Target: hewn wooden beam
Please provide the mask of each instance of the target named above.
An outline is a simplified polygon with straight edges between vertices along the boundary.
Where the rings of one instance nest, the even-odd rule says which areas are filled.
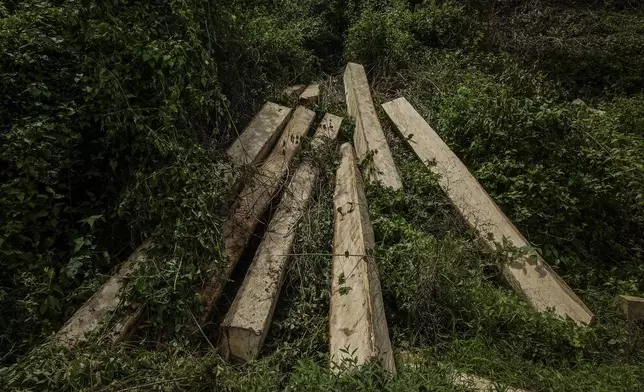
[[[334,372],[341,372],[366,363],[374,359],[379,361],[386,370],[396,373],[395,365],[374,254],[375,241],[372,227],[369,219],[367,201],[364,193],[361,175],[357,167],[354,149],[348,142],[341,147],[342,160],[337,171],[334,198],[334,223],[331,300],[330,309],[330,343],[331,367]]]
[[[624,295],[619,295],[617,298],[617,302],[625,315],[629,320],[634,321],[644,320],[644,298],[632,296]]]
[[[230,216],[224,224],[223,230],[224,242],[224,249],[226,258],[223,269],[210,268],[214,270],[219,270],[219,274],[214,274],[202,290],[201,295],[205,303],[205,313],[201,321],[205,322],[209,317],[220,295],[224,285],[232,272],[266,208],[282,186],[291,161],[301,146],[301,139],[306,135],[315,116],[314,112],[302,106],[298,106],[275,147],[254,177],[241,192]]]
[[[130,276],[137,266],[145,262],[148,250],[154,247],[153,241],[146,241],[121,265],[116,273],[102,285],[100,289],[82,306],[75,313],[59,331],[56,335],[56,339],[60,345],[70,348],[86,340],[88,334],[96,330],[101,324],[118,306],[121,302],[120,293],[126,277]],[[226,152],[234,165],[257,164],[265,158],[284,128],[290,116],[291,109],[269,102],[262,107],[244,130],[240,136]],[[144,310],[143,305],[138,305],[114,323],[113,327],[108,331],[107,338],[113,342],[119,342],[128,337],[142,316]],[[230,175],[233,181],[237,180],[236,173],[226,169],[225,175]]]
[[[530,246],[528,242],[501,210],[467,168],[405,98],[399,98],[381,105],[404,139],[419,158],[428,165],[429,170],[440,175],[439,184],[446,193],[453,204],[470,226],[481,232],[481,237],[491,248],[496,249],[506,240],[516,248],[525,250],[525,253],[517,256],[509,263],[504,266],[504,273],[508,281],[516,290],[524,295],[527,300],[536,310],[541,312],[551,310],[558,315],[570,318],[580,324],[590,324],[594,317],[592,313],[550,266]]]
[[[296,170],[292,180],[285,191],[279,206],[270,223],[234,301],[221,326],[220,345],[223,358],[246,361],[257,358],[269,329],[288,265],[290,252],[295,238],[297,225],[309,203],[318,174],[318,169],[305,162]],[[326,114],[314,136],[313,146],[325,138],[336,139],[343,118],[330,114]]]
[[[279,137],[290,117],[291,109],[268,101],[253,118],[235,142],[227,149],[227,153],[235,164],[243,165],[250,164],[255,164],[264,159],[268,154]]]
[[[344,75],[344,84],[348,114],[355,119],[356,125],[354,136],[354,143],[358,159],[362,162],[371,155],[372,162],[366,166],[365,178],[370,181],[377,181],[393,189],[398,189],[403,187],[385,136],[377,115],[373,102],[366,74],[363,66],[355,63],[347,63]]]

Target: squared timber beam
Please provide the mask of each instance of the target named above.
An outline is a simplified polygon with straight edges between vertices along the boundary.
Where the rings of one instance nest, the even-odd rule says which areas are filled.
[[[205,303],[205,313],[200,322],[207,322],[223,289],[223,285],[232,273],[235,267],[265,210],[283,185],[285,177],[292,159],[300,149],[302,138],[306,135],[315,116],[314,112],[302,106],[298,106],[275,147],[254,177],[241,192],[231,214],[225,223],[223,228],[225,260],[219,274],[212,274],[210,279],[202,290],[201,295]]]
[[[334,222],[331,299],[330,308],[330,351],[332,372],[342,372],[375,360],[379,361],[388,372],[396,373],[395,364],[385,315],[384,306],[374,253],[375,242],[361,176],[357,166],[354,149],[348,142],[341,146],[341,162],[337,171],[334,198]]]
[[[617,297],[617,301],[624,314],[628,320],[633,321],[637,321],[644,320],[644,298],[637,297],[633,296],[624,295],[620,295]]]
[[[242,165],[255,164],[266,157],[281,134],[290,117],[291,109],[268,101],[253,118],[235,142],[227,149],[227,153],[234,163]]]
[[[518,249],[531,249],[528,242],[501,210],[467,168],[405,98],[399,98],[381,105],[404,139],[421,161],[428,165],[429,170],[440,175],[439,184],[468,224],[479,231],[483,240],[493,249],[498,248],[506,240]],[[535,250],[529,250],[526,254],[520,255],[504,266],[504,275],[514,289],[524,296],[534,309],[540,312],[552,310],[557,315],[570,318],[579,324],[589,324],[594,320],[594,315],[560,277],[541,257]]]
[[[295,238],[297,225],[303,215],[310,201],[319,170],[304,162],[296,171],[282,198],[279,206],[271,221],[240,288],[221,326],[220,343],[221,352],[226,360],[232,359],[243,362],[257,358],[269,329],[288,266],[290,252]],[[325,138],[336,139],[343,118],[330,114],[326,114],[314,136],[313,147]]]
[[[344,75],[344,84],[348,114],[355,119],[356,125],[354,136],[354,144],[358,159],[362,162],[371,154],[372,162],[367,167],[367,172],[364,176],[370,181],[376,181],[395,190],[400,189],[402,185],[400,177],[395,165],[389,146],[375,110],[366,74],[363,65],[348,62]]]
[[[122,302],[119,294],[126,280],[138,266],[147,260],[147,252],[155,245],[149,240],[142,245],[121,265],[116,273],[102,285],[100,289],[83,305],[75,313],[58,332],[55,339],[60,345],[69,348],[87,340],[87,336],[97,329],[118,306]],[[281,134],[291,114],[291,109],[273,103],[267,102],[246,127],[239,138],[232,144],[227,153],[234,165],[257,164],[265,159],[277,139]],[[109,341],[116,343],[126,339],[131,333],[143,314],[144,309],[143,305],[137,305],[133,310],[117,321],[107,335]],[[225,175],[230,175],[236,181],[236,173],[225,168]],[[236,184],[232,189],[239,189]]]

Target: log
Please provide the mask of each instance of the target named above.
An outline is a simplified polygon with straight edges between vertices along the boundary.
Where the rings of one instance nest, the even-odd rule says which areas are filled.
[[[439,184],[451,200],[453,204],[470,226],[480,231],[482,239],[493,249],[499,248],[505,239],[516,248],[528,251],[518,255],[509,263],[504,266],[504,275],[515,290],[524,295],[528,302],[539,312],[551,310],[557,315],[570,318],[579,324],[590,324],[595,316],[549,265],[530,246],[528,242],[501,210],[465,166],[405,98],[399,98],[381,105],[404,139],[421,161],[425,162],[431,171],[440,175]]]
[[[303,84],[296,84],[298,85],[293,85],[285,88],[282,93],[290,98],[290,97],[299,96],[304,91],[307,86]]]
[[[355,119],[356,125],[354,136],[354,143],[358,159],[362,162],[372,153],[372,161],[367,167],[365,178],[369,181],[376,181],[395,190],[400,189],[402,184],[384,133],[375,110],[366,74],[362,65],[348,62],[344,75],[344,83],[348,114]]]
[[[121,265],[116,274],[112,275],[90,299],[84,303],[58,332],[55,339],[61,347],[71,348],[87,339],[87,335],[96,330],[112,311],[116,309],[120,302],[120,292],[125,283],[125,279],[132,273],[138,264],[145,262],[147,252],[153,245],[151,241],[147,241],[142,245]],[[118,340],[123,333],[117,333],[113,340]],[[139,317],[138,312],[133,313],[138,313],[132,317]]]
[[[278,208],[270,223],[258,250],[242,284],[221,326],[221,338],[220,351],[226,360],[232,359],[243,362],[257,358],[267,334],[279,296],[289,261],[289,254],[295,238],[297,224],[302,217],[313,193],[313,188],[318,175],[317,169],[305,162],[298,168],[285,192]],[[343,118],[330,114],[326,114],[314,136],[314,141],[320,141],[324,138],[336,139]]]
[[[234,163],[242,165],[253,164],[264,159],[268,154],[279,137],[290,117],[291,109],[268,101],[257,114],[253,118],[235,142],[228,148],[227,153],[231,158]]]
[[[619,295],[617,298],[617,302],[628,320],[633,321],[637,321],[644,320],[644,298],[632,296],[624,295]]]
[[[147,251],[155,245],[149,240],[142,245],[123,263],[115,274],[82,306],[75,313],[58,332],[55,339],[61,346],[70,348],[87,340],[87,336],[98,328],[104,319],[117,308],[121,300],[119,294],[124,284],[124,280],[141,264],[147,259]],[[264,159],[281,133],[291,113],[291,109],[267,102],[255,116],[244,130],[238,140],[232,144],[227,153],[234,165],[257,164]],[[116,343],[128,338],[144,312],[144,305],[135,305],[133,310],[117,320],[107,335],[108,340]],[[236,180],[235,172],[226,168],[225,175],[230,175],[232,180]],[[232,189],[238,189],[236,184]]]
[[[299,97],[299,103],[302,105],[311,105],[316,104],[320,94],[320,88],[319,84],[312,84],[308,86],[304,90]]]
[[[452,384],[472,391],[483,392],[528,392],[528,391],[521,389],[510,387],[504,387],[490,380],[480,377],[464,373],[457,373],[459,372],[453,374]]]
[[[330,305],[330,350],[332,371],[337,373],[349,370],[373,360],[378,360],[387,371],[395,373],[395,365],[374,254],[375,240],[368,213],[368,208],[363,188],[361,175],[357,167],[354,149],[348,142],[341,146],[342,159],[337,172],[334,199],[334,223],[331,300]]]
[[[219,269],[219,273],[213,274],[201,292],[201,296],[205,304],[205,312],[201,320],[203,324],[210,316],[221,293],[223,286],[232,273],[266,208],[282,186],[291,161],[301,146],[301,139],[306,135],[315,116],[314,112],[302,106],[298,106],[274,149],[251,181],[241,192],[231,214],[224,224],[223,230],[224,242],[225,262],[223,269]],[[209,270],[216,270],[213,264]]]

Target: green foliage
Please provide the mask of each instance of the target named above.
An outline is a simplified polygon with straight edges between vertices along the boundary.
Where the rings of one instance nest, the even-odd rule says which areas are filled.
[[[0,315],[2,362],[0,382],[7,390],[158,390],[291,391],[454,390],[447,377],[455,370],[466,371],[529,390],[636,390],[642,383],[642,327],[627,322],[612,303],[615,293],[644,293],[643,241],[644,99],[641,94],[641,11],[621,1],[527,2],[430,1],[376,0],[325,1],[266,0],[193,3],[184,1],[59,2],[37,0],[0,3],[0,257]],[[437,185],[437,180],[395,136],[389,138],[405,189],[395,193],[374,185],[366,189],[377,242],[376,254],[392,342],[398,358],[398,375],[392,378],[374,363],[340,378],[328,372],[328,320],[333,209],[331,200],[338,144],[314,153],[305,146],[295,163],[306,161],[322,167],[316,198],[300,223],[289,269],[260,360],[243,365],[227,365],[214,351],[218,319],[191,335],[201,305],[196,293],[222,267],[221,226],[231,197],[224,149],[262,103],[289,83],[321,81],[324,93],[314,109],[346,117],[340,140],[351,140],[354,124],[347,116],[340,70],[346,60],[362,62],[369,70],[376,105],[404,94],[466,164],[510,218],[597,315],[597,324],[585,328],[533,310],[506,285],[499,268],[516,249],[491,252],[479,243]],[[126,283],[125,304],[146,304],[145,321],[136,332],[137,344],[106,345],[94,340],[71,352],[42,343],[94,292],[112,268],[146,237],[158,244]],[[572,100],[583,94],[591,106]],[[388,120],[380,119],[390,137]]]
[[[534,64],[562,83],[569,91],[573,99],[579,94],[593,96],[605,92],[612,94],[630,94],[642,92],[644,68],[644,30],[642,22],[643,15],[641,9],[631,9],[638,6],[632,3],[627,12],[617,11],[609,5],[603,7],[600,2],[594,2],[597,9],[556,4],[548,6],[536,2],[526,6],[513,8],[490,16],[490,29],[487,40],[492,44],[516,54],[530,64]]]
[[[361,63],[376,72],[376,78],[407,68],[413,64],[418,56],[422,56],[422,49],[431,48],[453,48],[468,49],[476,46],[482,39],[480,23],[465,7],[453,1],[440,2],[430,1],[423,3],[421,7],[413,10],[405,2],[391,1],[383,4],[367,2],[363,5],[359,18],[348,29],[344,59]]]
[[[406,9],[392,8],[381,11],[367,10],[362,13],[359,19],[349,30],[346,44],[345,57],[348,61],[358,62],[370,68],[374,68],[383,73],[388,73],[407,66],[410,60],[416,43],[412,35],[407,27],[410,14]]]

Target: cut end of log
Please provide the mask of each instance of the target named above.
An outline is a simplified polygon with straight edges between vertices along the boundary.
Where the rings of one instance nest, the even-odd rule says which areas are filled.
[[[256,358],[259,354],[259,350],[263,342],[263,337],[261,332],[255,331],[245,328],[236,327],[229,325],[228,326],[225,321],[222,325],[219,350],[223,358],[228,361],[241,362],[246,362]]]
[[[471,391],[482,392],[530,392],[525,390],[511,387],[503,387],[493,381],[480,377],[465,373],[455,372],[452,376],[452,384],[456,386],[464,388]]]
[[[644,298],[632,296],[624,295],[620,295],[615,299],[622,311],[629,321],[640,321],[644,320]]]
[[[381,289],[373,253],[375,243],[360,173],[357,168],[356,157],[353,147],[348,143],[341,145],[342,160],[336,174],[336,186],[334,196],[334,224],[330,318],[330,341],[331,369],[336,373],[348,371],[374,360],[379,361],[386,370],[395,373],[395,364],[385,315]]]
[[[320,92],[320,84],[309,84],[299,97],[299,103],[302,105],[307,105],[307,106],[311,105],[316,104],[319,98]]]

